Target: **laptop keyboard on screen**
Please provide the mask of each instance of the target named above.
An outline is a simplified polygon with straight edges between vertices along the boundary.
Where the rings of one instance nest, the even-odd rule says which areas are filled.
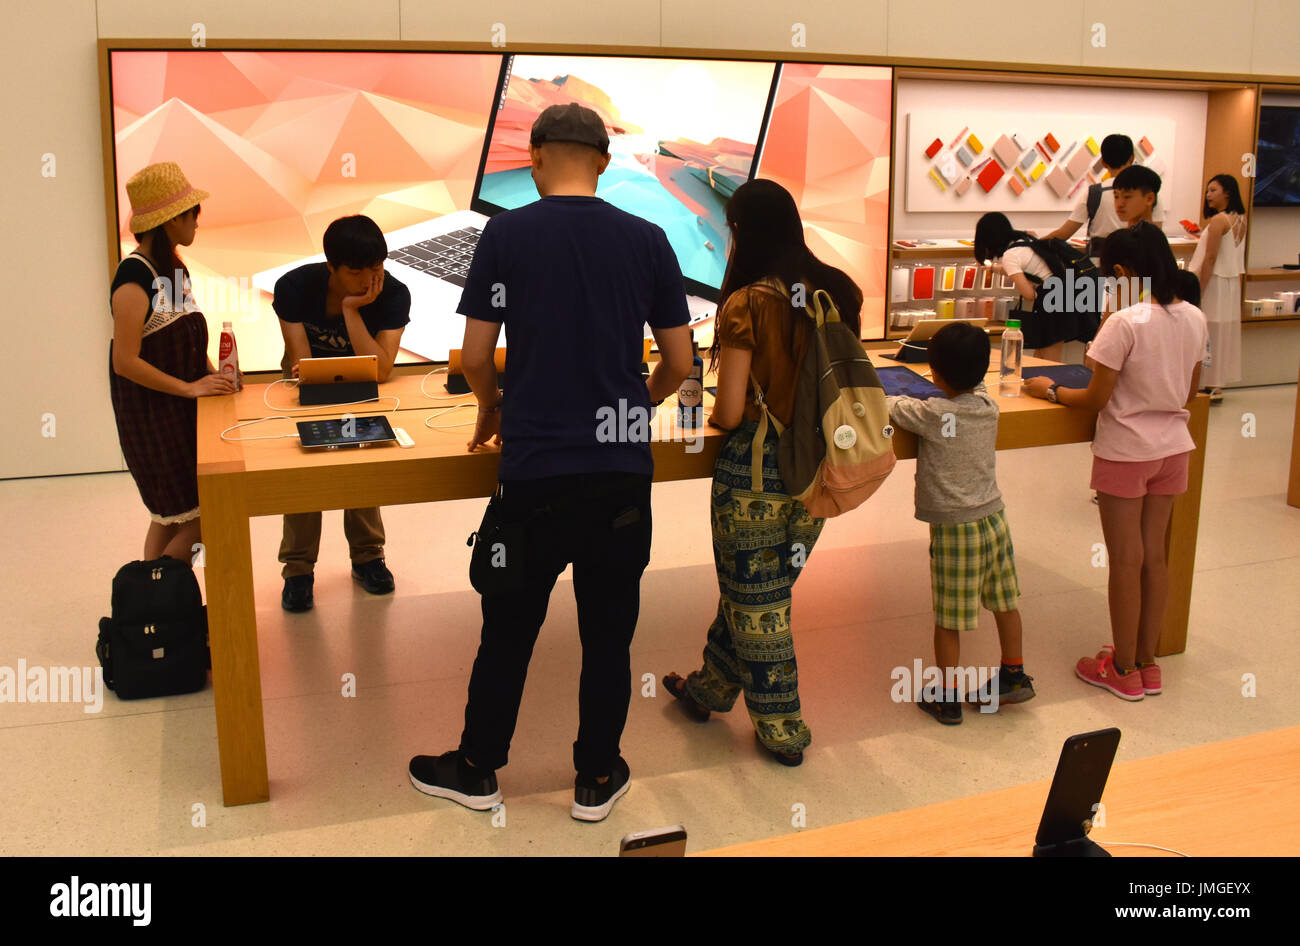
[[[471,227],[461,229],[391,251],[388,258],[463,288],[466,283],[466,275],[481,233],[480,229]]]

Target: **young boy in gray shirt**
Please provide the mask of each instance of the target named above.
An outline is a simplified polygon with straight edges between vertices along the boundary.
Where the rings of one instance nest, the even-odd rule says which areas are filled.
[[[999,409],[982,382],[991,358],[988,333],[966,322],[953,322],[934,335],[928,349],[933,383],[946,395],[923,400],[904,396],[888,397],[892,424],[917,434],[916,519],[929,523],[936,665],[944,671],[944,684],[921,694],[920,707],[948,726],[962,722],[961,694],[957,690],[960,632],[978,629],[980,603],[994,613],[1002,654],[998,679],[966,697],[972,701],[993,704],[1023,702],[1035,696],[1031,679],[1023,670],[1021,619],[1016,605],[1019,591],[1012,544],[995,475],[995,449]]]

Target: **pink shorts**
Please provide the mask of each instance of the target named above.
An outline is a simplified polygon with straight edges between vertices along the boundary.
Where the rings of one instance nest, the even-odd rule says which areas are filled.
[[[1187,490],[1190,451],[1156,460],[1130,462],[1110,460],[1094,456],[1090,486],[1098,492],[1121,498],[1139,498],[1145,495],[1179,495]]]

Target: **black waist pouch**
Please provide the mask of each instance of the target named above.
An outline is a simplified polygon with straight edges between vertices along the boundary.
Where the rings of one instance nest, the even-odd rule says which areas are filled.
[[[487,597],[514,593],[520,591],[526,583],[527,543],[528,525],[538,514],[533,514],[524,519],[509,521],[506,516],[502,499],[495,495],[489,503],[478,530],[470,535],[466,544],[472,547],[469,575],[474,590]]]

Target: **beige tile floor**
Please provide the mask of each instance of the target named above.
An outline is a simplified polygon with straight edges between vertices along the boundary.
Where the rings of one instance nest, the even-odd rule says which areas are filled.
[[[1300,722],[1295,639],[1300,623],[1300,511],[1284,503],[1296,387],[1237,389],[1213,409],[1188,651],[1163,660],[1167,691],[1131,705],[1075,680],[1072,664],[1108,639],[1104,569],[1091,565],[1100,527],[1087,485],[1087,445],[999,453],[998,461],[1024,594],[1025,656],[1040,695],[1033,702],[949,728],[890,698],[891,670],[931,654],[926,526],[912,519],[912,462],[906,462],[868,505],[829,524],[795,592],[794,612],[803,704],[815,741],[801,769],[785,769],[758,754],[743,708],[703,726],[687,720],[662,690],[653,698],[634,693],[623,748],[635,781],[608,821],[593,826],[569,820],[579,658],[570,583],[561,579],[535,653],[509,767],[500,773],[506,823],[414,792],[405,775],[409,756],[451,748],[459,737],[468,675],[476,648],[478,601],[467,585],[465,538],[481,515],[481,501],[390,508],[385,514],[396,595],[372,599],[350,581],[339,513],[328,512],[313,613],[289,616],[279,608],[278,519],[254,520],[255,579],[272,802],[230,809],[222,806],[211,692],[123,704],[110,694],[97,715],[70,704],[0,703],[0,854],[613,854],[626,833],[681,822],[694,851],[791,832],[794,806],[803,805],[807,827],[824,826],[1049,777],[1063,738],[1072,733],[1117,724],[1122,730],[1121,761]],[[139,554],[146,519],[128,474],[0,481],[0,516],[7,526],[0,666],[92,665],[96,620],[108,607],[109,582],[117,566]],[[717,601],[705,509],[707,480],[655,486],[656,534],[632,656],[634,677],[693,669]],[[967,664],[995,664],[999,652],[988,616],[962,655]],[[356,674],[356,698],[340,695],[344,673]],[[1242,437],[1244,412],[1255,413],[1257,437]],[[1257,697],[1240,695],[1246,672],[1257,677]]]

